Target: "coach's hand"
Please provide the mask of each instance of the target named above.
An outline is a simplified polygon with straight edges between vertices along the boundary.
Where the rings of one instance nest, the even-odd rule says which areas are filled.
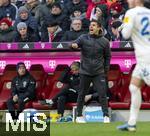
[[[18,101],[18,95],[14,95],[13,97],[13,101],[16,102]]]
[[[71,47],[75,49],[79,48],[78,47],[78,44],[76,43],[72,43]]]

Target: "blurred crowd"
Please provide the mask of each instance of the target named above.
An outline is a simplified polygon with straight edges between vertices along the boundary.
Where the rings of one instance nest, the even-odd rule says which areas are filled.
[[[0,42],[36,42],[40,41],[45,42],[66,42],[73,41],[79,37],[82,34],[88,33],[88,29],[90,20],[94,19],[98,20],[101,24],[103,28],[103,35],[111,41],[121,41],[123,40],[118,31],[118,27],[121,26],[124,15],[128,7],[126,0],[0,0]]]

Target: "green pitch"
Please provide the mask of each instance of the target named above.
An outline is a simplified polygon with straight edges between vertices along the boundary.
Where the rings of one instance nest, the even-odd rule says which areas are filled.
[[[23,132],[17,131],[18,132],[9,131],[11,132],[6,132],[5,123],[0,123],[0,136],[49,136],[49,131],[50,129],[50,136],[150,136],[150,122],[138,122],[137,127],[137,132],[123,132],[116,130],[116,128],[117,126],[122,124],[122,122],[114,122],[109,124],[97,123],[88,123],[84,124],[68,123],[54,123],[50,124],[50,128],[48,125],[49,130],[47,129],[46,131],[42,132],[36,132],[32,130],[31,131],[31,132]]]
[[[116,130],[116,128],[117,126],[122,124],[122,122],[114,122],[109,124],[97,123],[89,123],[83,124],[69,123],[65,123],[59,124],[61,123],[55,123],[51,124],[51,128],[50,130],[51,136],[150,136],[150,122],[139,122],[137,125],[137,131],[135,132],[124,132]]]

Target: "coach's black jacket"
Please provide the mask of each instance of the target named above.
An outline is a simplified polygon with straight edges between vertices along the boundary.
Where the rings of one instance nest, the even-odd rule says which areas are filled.
[[[12,81],[11,87],[12,93],[13,96],[17,94],[17,95],[22,97],[24,98],[29,97],[27,98],[31,99],[35,98],[35,89],[36,83],[34,78],[30,75],[28,71],[27,71],[25,75],[23,76],[21,76],[17,75]]]
[[[92,76],[105,73],[106,74],[108,72],[110,64],[111,53],[110,48],[109,41],[105,38],[103,36],[99,36],[87,34],[83,34],[74,42],[77,43],[81,49],[81,57],[80,74],[82,74]]]

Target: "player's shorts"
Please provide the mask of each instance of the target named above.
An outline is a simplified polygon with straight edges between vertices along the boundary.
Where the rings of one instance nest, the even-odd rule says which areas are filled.
[[[150,64],[137,64],[135,67],[134,71],[133,69],[132,77],[135,77],[141,79],[149,86],[150,86]]]

